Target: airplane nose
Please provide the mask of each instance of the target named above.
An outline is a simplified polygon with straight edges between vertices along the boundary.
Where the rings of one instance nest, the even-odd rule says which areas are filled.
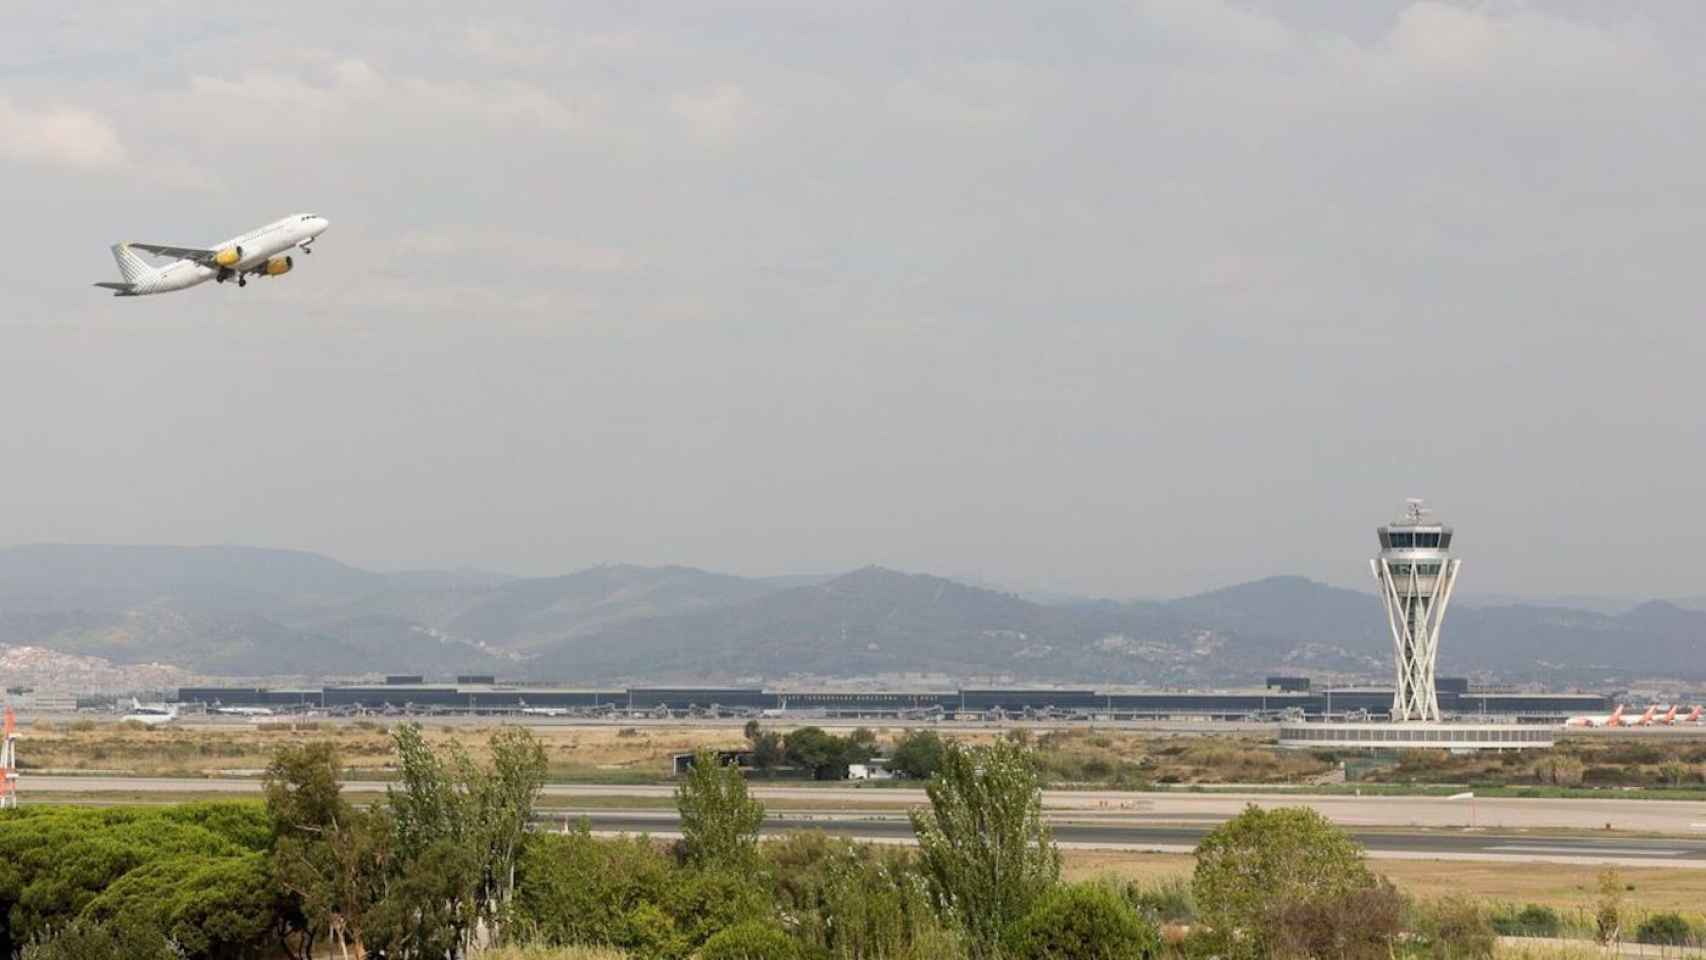
[[[316,221],[316,232],[322,232],[328,228],[330,223],[329,219],[322,217],[318,217]]]

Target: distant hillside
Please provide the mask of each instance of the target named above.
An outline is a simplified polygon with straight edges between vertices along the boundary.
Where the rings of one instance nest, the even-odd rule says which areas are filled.
[[[438,673],[477,672],[516,674],[518,657],[531,647],[560,641],[600,626],[735,603],[781,589],[778,585],[679,567],[605,566],[559,577],[517,578],[481,571],[411,571],[392,575],[365,571],[313,553],[242,547],[136,547],[49,545],[0,548],[0,643],[43,646],[69,653],[110,658],[120,664],[158,661],[205,673],[251,675],[278,673],[336,674],[395,671]]]
[[[0,549],[0,609],[48,612],[70,609],[114,610],[168,596],[182,596],[200,605],[245,611],[347,601],[383,587],[387,578],[313,553],[231,546],[191,547],[145,546],[28,545]]]
[[[0,643],[110,659],[119,665],[157,662],[200,673],[228,675],[475,672],[578,682],[713,680],[931,672],[961,677],[969,684],[1037,681],[1219,687],[1260,681],[1267,672],[1292,672],[1380,678],[1389,670],[1391,643],[1377,597],[1293,577],[1275,577],[1170,601],[1121,603],[1078,599],[1052,604],[933,576],[867,568],[838,576],[743,578],[682,567],[603,566],[555,577],[515,578],[478,571],[370,572],[313,554],[240,547],[32,546],[0,549]],[[1599,683],[1657,675],[1706,679],[1706,612],[1654,601],[1620,614],[1524,604],[1456,605],[1447,618],[1440,672],[1555,683]]]
[[[929,670],[1004,683],[1030,679],[1112,683],[1193,684],[1249,682],[1292,651],[1282,640],[1263,632],[1240,633],[1244,622],[1265,623],[1257,606],[1276,600],[1257,588],[1251,598],[1229,590],[1213,602],[1223,619],[1203,618],[1190,605],[1086,603],[1050,606],[932,576],[869,567],[818,585],[786,590],[743,603],[695,614],[635,621],[565,640],[526,666],[538,676],[681,677],[806,674],[844,676]],[[1342,669],[1345,658],[1335,651],[1330,665]],[[1332,589],[1298,580],[1312,590]]]

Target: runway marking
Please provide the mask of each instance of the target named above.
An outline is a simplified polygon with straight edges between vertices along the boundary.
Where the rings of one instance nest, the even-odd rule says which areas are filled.
[[[1678,857],[1683,855],[1684,851],[1673,849],[1625,847],[1577,846],[1552,846],[1532,844],[1507,844],[1488,847],[1487,850],[1495,852],[1557,854],[1585,856],[1630,856],[1661,857]]]

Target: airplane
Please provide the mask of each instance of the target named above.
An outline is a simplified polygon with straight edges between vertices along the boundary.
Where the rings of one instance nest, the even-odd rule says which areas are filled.
[[[1674,725],[1676,721],[1677,710],[1677,706],[1673,704],[1669,706],[1667,712],[1662,716],[1658,718],[1655,722],[1665,725]]]
[[[1565,722],[1566,727],[1587,727],[1591,728],[1606,727],[1616,727],[1625,725],[1623,718],[1624,706],[1619,704],[1609,716],[1595,716],[1587,715],[1570,717]]]
[[[1654,705],[1648,707],[1642,716],[1638,719],[1627,724],[1633,726],[1651,726],[1654,722],[1658,706]]]
[[[1701,706],[1697,705],[1692,708],[1690,713],[1685,716],[1679,717],[1674,722],[1680,724],[1685,723],[1698,724],[1702,722],[1702,714],[1703,710]]]
[[[262,707],[217,707],[215,712],[222,715],[226,715],[250,717],[270,717],[275,712],[270,709]]]
[[[110,247],[122,277],[122,282],[97,282],[93,286],[114,291],[113,296],[136,296],[174,292],[212,280],[220,283],[235,278],[239,287],[246,286],[248,276],[279,276],[290,271],[295,263],[287,251],[299,248],[304,254],[311,253],[311,244],[329,227],[329,220],[314,214],[303,213],[291,215],[208,248],[142,243],[119,243]],[[150,266],[135,251],[173,259],[172,263],[159,267]]]
[[[143,705],[133,698],[131,702],[132,712],[122,717],[126,721],[135,721],[151,726],[169,723],[177,719],[177,710],[175,706],[159,705]]]
[[[525,700],[521,700],[519,711],[521,715],[551,717],[563,717],[569,714],[569,709],[558,707],[531,707],[526,704]]]

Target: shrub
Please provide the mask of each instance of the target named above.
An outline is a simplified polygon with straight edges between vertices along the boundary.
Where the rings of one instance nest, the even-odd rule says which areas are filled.
[[[1477,902],[1464,897],[1449,897],[1431,904],[1421,910],[1418,924],[1420,937],[1427,950],[1427,955],[1438,960],[1486,960],[1493,957],[1497,936],[1490,919]]]
[[[798,960],[800,952],[795,942],[783,930],[764,922],[752,921],[725,929],[710,938],[699,954],[700,960]]]
[[[1135,882],[1128,883],[1124,890],[1125,897],[1140,914],[1158,926],[1162,925],[1194,922],[1197,914],[1196,906],[1189,881],[1181,877],[1171,877],[1151,885],[1146,885]]]
[[[523,847],[513,911],[523,938],[536,940],[542,946],[597,944],[623,948],[638,957],[671,958],[684,956],[723,930],[772,915],[771,900],[750,873],[738,874],[719,869],[683,870],[645,838],[603,839],[591,837],[584,826],[567,834],[533,834]]]
[[[1562,922],[1556,911],[1543,905],[1529,904],[1517,912],[1501,911],[1490,918],[1496,932],[1503,936],[1556,938],[1562,929]]]
[[[22,960],[176,960],[178,954],[172,950],[163,936],[151,926],[120,923],[103,924],[79,920],[54,933],[25,947],[21,954]]]
[[[1652,914],[1638,926],[1635,938],[1638,943],[1680,946],[1689,943],[1692,938],[1692,931],[1688,921],[1675,912]]]
[[[1621,929],[1621,878],[1615,869],[1608,869],[1600,874],[1598,878],[1599,898],[1596,904],[1595,919],[1595,939],[1602,944],[1611,944],[1620,939]]]
[[[1143,920],[1126,900],[1108,886],[1093,884],[1058,887],[1050,891],[1025,915],[1010,925],[1004,938],[1005,957],[1015,960],[1145,960],[1159,955],[1160,941],[1155,927]]]
[[[775,907],[787,919],[788,928],[811,956],[842,958],[930,956],[941,952],[942,928],[938,925],[922,879],[908,852],[805,832],[763,845],[761,851],[772,878]]]
[[[1374,885],[1308,900],[1290,902],[1281,907],[1268,930],[1273,956],[1279,958],[1305,958],[1332,957],[1338,960],[1388,960],[1401,931],[1405,905],[1403,897],[1390,882],[1380,879]]]
[[[1314,810],[1297,807],[1266,810],[1250,805],[1243,813],[1212,831],[1198,846],[1192,888],[1199,914],[1221,939],[1227,957],[1262,958],[1269,955],[1268,938],[1277,915],[1290,905],[1331,899],[1376,885],[1358,845]]]

